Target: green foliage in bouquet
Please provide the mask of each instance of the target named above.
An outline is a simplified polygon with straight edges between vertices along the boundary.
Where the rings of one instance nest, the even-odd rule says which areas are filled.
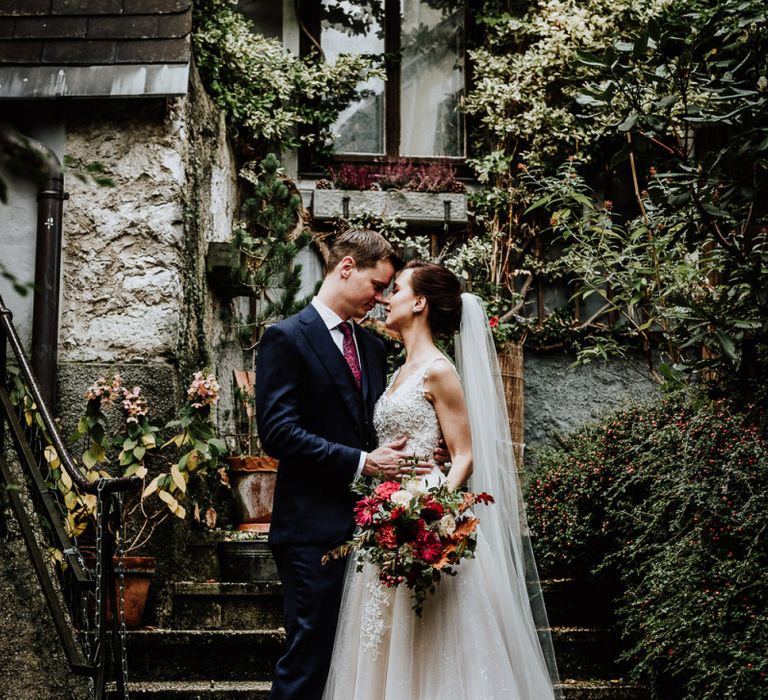
[[[634,676],[682,698],[764,697],[767,687],[764,649],[768,648],[768,551],[763,543],[768,525],[768,419],[763,409],[736,410],[723,401],[712,402],[673,397],[656,404],[623,411],[600,424],[588,426],[539,454],[539,463],[527,478],[527,511],[540,568],[549,575],[596,574],[618,582],[617,609],[627,644],[622,657],[631,663]]]
[[[401,482],[362,477],[352,488],[360,497],[354,510],[358,528],[352,540],[329,552],[323,560],[343,557],[357,551],[357,570],[361,572],[366,562],[377,566],[381,583],[391,588],[404,584],[411,590],[416,614],[421,615],[428,594],[432,593],[443,575],[455,575],[462,558],[473,558],[476,545],[476,530],[479,520],[467,511],[472,505],[493,503],[492,497],[485,493],[473,493],[460,489],[452,491],[443,485],[427,488],[423,480],[414,478]]]

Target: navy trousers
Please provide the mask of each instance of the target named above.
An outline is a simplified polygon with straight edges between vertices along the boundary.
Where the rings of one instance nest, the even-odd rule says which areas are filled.
[[[270,700],[320,700],[328,675],[343,587],[346,560],[334,560],[325,565],[321,565],[321,557],[332,547],[325,545],[303,544],[280,544],[271,547],[283,588],[284,600],[284,615],[287,639],[285,653],[278,661],[273,678]]]

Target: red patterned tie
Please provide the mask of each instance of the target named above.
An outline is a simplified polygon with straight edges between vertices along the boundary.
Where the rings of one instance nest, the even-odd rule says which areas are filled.
[[[361,372],[354,340],[352,336],[352,328],[347,322],[343,322],[336,327],[341,331],[344,337],[342,350],[345,359],[355,379],[358,389],[361,389]]]

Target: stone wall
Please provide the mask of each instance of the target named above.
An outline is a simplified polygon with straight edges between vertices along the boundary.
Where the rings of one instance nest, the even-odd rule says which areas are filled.
[[[558,353],[542,353],[526,352],[524,358],[525,416],[526,465],[534,462],[537,449],[552,443],[556,436],[571,432],[585,423],[596,420],[633,402],[646,401],[658,395],[658,384],[654,382],[643,359],[637,356],[573,367],[574,357]]]
[[[193,372],[204,369],[215,372],[222,382],[221,432],[232,432],[228,409],[233,404],[232,369],[244,366],[235,320],[235,302],[217,297],[209,288],[205,274],[205,254],[209,242],[229,239],[238,202],[234,159],[227,141],[223,118],[204,93],[194,70],[188,97],[164,101],[102,102],[69,112],[67,135],[68,154],[82,162],[99,161],[116,187],[99,187],[71,180],[67,185],[71,196],[65,215],[65,252],[59,380],[59,412],[67,433],[84,407],[83,392],[98,376],[119,370],[128,386],[141,385],[155,423],[161,424],[173,417]],[[167,580],[183,578],[188,569],[185,544],[189,527],[172,519],[152,537],[148,553],[161,554],[146,617],[148,624],[164,618]]]

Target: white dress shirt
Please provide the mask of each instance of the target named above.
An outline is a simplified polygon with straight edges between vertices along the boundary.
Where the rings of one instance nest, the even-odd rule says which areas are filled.
[[[330,308],[315,296],[311,301],[311,303],[318,313],[328,329],[332,339],[343,356],[343,342],[344,336],[339,328],[340,324],[345,322]],[[355,476],[355,481],[360,476],[368,453],[362,450]],[[352,330],[352,337],[354,341],[358,357],[358,363],[362,371],[363,369],[353,323],[349,323]]]

